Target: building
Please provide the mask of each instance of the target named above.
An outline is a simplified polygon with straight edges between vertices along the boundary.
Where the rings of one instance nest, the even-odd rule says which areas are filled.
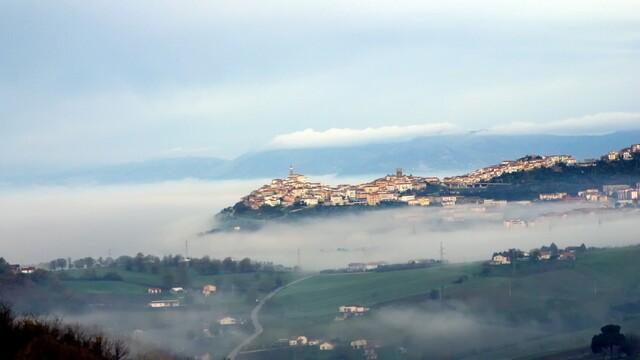
[[[180,307],[181,305],[179,300],[156,300],[158,301],[153,301],[149,302],[148,306],[151,308],[171,308]]]
[[[497,254],[493,256],[491,261],[490,264],[493,265],[504,265],[511,264],[510,258],[501,254]]]
[[[545,193],[539,194],[540,201],[541,200],[546,201],[550,201],[561,200],[567,197],[567,193],[563,192],[557,192],[555,193]]]
[[[369,311],[369,308],[364,306],[358,305],[344,305],[339,307],[339,311],[340,313],[349,314],[361,314],[367,311]]]
[[[237,323],[237,319],[229,316],[226,317],[218,319],[219,326],[220,325],[224,325],[222,326],[231,325],[236,325]]]
[[[217,291],[217,289],[215,285],[208,284],[208,285],[203,286],[203,288],[202,292],[204,296],[207,296]]]
[[[324,342],[319,345],[319,349],[322,351],[326,351],[333,350],[337,347],[336,346],[334,343],[328,342]]]

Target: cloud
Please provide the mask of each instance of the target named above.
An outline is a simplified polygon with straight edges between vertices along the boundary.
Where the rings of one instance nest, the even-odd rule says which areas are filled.
[[[450,134],[458,134],[472,131],[461,126],[446,122],[440,123],[401,126],[385,126],[374,128],[370,127],[362,129],[346,128],[333,128],[321,131],[310,128],[300,131],[279,135],[274,138],[267,144],[267,148],[303,148],[340,147],[369,144],[404,141],[423,136]],[[479,132],[479,134],[494,135],[512,135],[535,134],[560,135],[600,135],[618,131],[635,130],[640,130],[640,113],[632,112],[612,112],[610,113],[601,113],[543,123],[527,122],[513,122],[503,125],[498,125]]]
[[[485,133],[492,134],[504,135],[517,134],[539,134],[562,135],[598,135],[627,130],[640,130],[640,113],[632,112],[612,112],[610,113],[601,113],[543,123],[525,122],[514,122],[504,125],[499,125],[490,129]]]
[[[449,123],[434,123],[430,124],[399,126],[386,126],[375,128],[370,127],[362,129],[342,128],[332,128],[325,131],[318,131],[311,128],[287,134],[279,135],[272,139],[267,146],[269,148],[303,148],[326,147],[335,147],[359,145],[374,143],[392,142],[409,140],[420,136],[450,134],[464,132],[464,129],[456,125]]]

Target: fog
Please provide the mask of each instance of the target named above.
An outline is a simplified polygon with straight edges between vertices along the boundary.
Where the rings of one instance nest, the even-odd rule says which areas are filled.
[[[266,223],[260,231],[199,234],[216,226],[214,215],[223,208],[234,204],[244,195],[263,184],[265,180],[219,182],[186,181],[142,185],[112,186],[39,187],[4,190],[0,192],[0,237],[2,241],[1,255],[10,262],[29,264],[48,261],[60,257],[67,258],[133,255],[139,252],[161,256],[171,254],[185,254],[188,243],[189,256],[221,258],[228,256],[273,262],[288,266],[297,265],[299,248],[301,265],[309,270],[346,267],[349,262],[385,261],[402,263],[413,259],[428,258],[439,259],[441,243],[446,261],[457,262],[487,260],[493,252],[513,248],[528,249],[555,242],[560,248],[584,243],[588,246],[614,246],[638,243],[640,239],[637,233],[638,211],[618,211],[596,212],[596,207],[585,204],[510,205],[493,207],[459,206],[452,208],[405,208],[393,210],[359,212],[343,216],[304,219],[294,223]],[[535,227],[507,229],[502,226],[503,219],[522,219],[535,222]],[[579,215],[540,217],[549,213],[559,214],[590,206],[594,212]],[[345,179],[332,179],[331,183],[347,182]]]

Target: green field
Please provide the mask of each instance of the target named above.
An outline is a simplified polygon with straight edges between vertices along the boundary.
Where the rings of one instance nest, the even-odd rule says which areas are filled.
[[[640,267],[637,263],[640,256],[640,246],[622,248],[591,250],[568,262],[524,263],[515,267],[488,267],[480,263],[447,265],[413,270],[351,274],[317,275],[281,291],[266,308],[262,316],[266,331],[255,346],[268,346],[278,339],[300,334],[342,341],[346,344],[355,337],[366,337],[379,340],[387,350],[399,346],[410,335],[414,344],[408,358],[529,359],[570,350],[587,353],[591,337],[606,323],[622,324],[623,332],[640,333]],[[501,341],[475,343],[470,340],[461,347],[446,337],[438,339],[438,334],[423,338],[409,326],[393,328],[380,314],[410,308],[418,318],[448,320],[435,316],[442,313],[454,319],[459,315],[473,318],[472,326],[480,333],[494,332]],[[358,304],[372,308],[365,316],[338,322],[334,321],[339,305]],[[414,343],[422,343],[454,348],[453,352],[433,350],[429,352]]]

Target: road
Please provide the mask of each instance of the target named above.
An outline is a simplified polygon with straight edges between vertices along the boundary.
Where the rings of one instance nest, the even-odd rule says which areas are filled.
[[[252,323],[254,327],[254,331],[251,335],[246,338],[237,346],[231,351],[227,357],[228,360],[235,360],[235,358],[238,354],[240,350],[250,344],[254,340],[262,333],[264,329],[262,325],[260,324],[258,315],[262,307],[268,300],[274,296],[280,291],[285,288],[305,280],[315,275],[309,275],[296,280],[274,290],[265,296],[251,311],[250,316]]]

